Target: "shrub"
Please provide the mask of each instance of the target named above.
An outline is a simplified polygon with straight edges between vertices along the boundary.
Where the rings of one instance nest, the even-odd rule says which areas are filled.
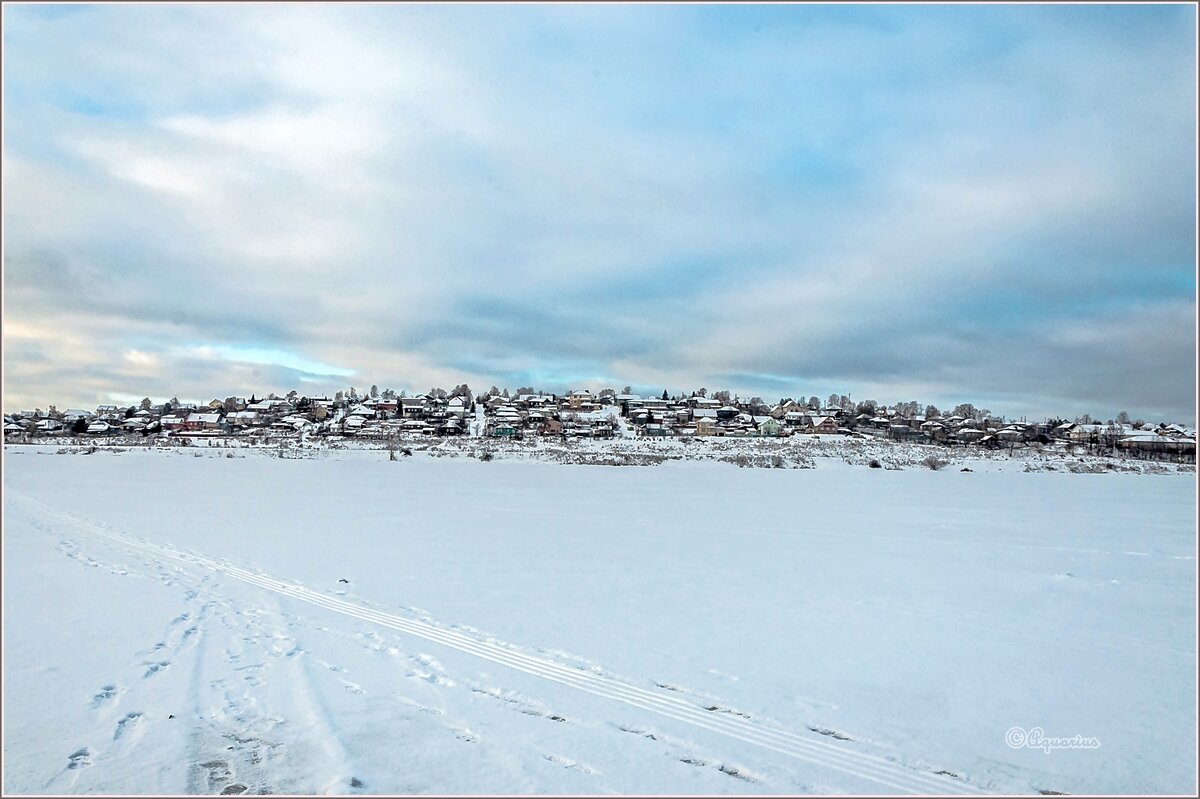
[[[485,462],[492,461],[494,457],[492,452],[489,450],[485,450],[479,454],[479,460]]]
[[[949,464],[948,461],[945,460],[936,455],[930,455],[923,459],[921,463],[930,469],[935,471]]]
[[[876,469],[882,468],[882,467],[879,461],[875,459],[871,459],[868,464],[869,468]]]
[[[771,464],[772,468],[784,468],[784,461],[782,457],[778,455],[772,455],[771,458]]]

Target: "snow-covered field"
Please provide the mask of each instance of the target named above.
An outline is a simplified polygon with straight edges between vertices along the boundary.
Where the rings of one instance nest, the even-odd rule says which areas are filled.
[[[785,468],[741,468],[722,461],[672,458],[653,466],[561,465],[529,447],[487,461],[420,451],[391,463],[385,451],[323,449],[306,458],[277,457],[276,450],[199,448],[58,453],[56,447],[6,447],[4,486],[4,791],[8,793],[607,793],[704,794],[1068,792],[1191,793],[1196,790],[1196,474],[1075,474],[1057,454],[1032,461],[964,457],[938,471],[918,467],[902,447],[879,469],[866,468],[862,447],[790,453]],[[1014,727],[1075,741],[1073,747],[1010,746]]]

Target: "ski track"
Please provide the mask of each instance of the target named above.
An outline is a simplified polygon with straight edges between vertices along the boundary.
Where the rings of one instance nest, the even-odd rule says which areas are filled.
[[[32,515],[62,522],[78,530],[173,561],[206,569],[296,600],[436,643],[499,665],[679,721],[815,765],[874,782],[899,793],[985,794],[989,792],[959,779],[953,780],[901,764],[893,759],[847,749],[822,741],[809,740],[789,731],[765,726],[749,717],[728,712],[716,712],[674,696],[667,696],[579,667],[573,667],[422,622],[378,611],[229,564],[114,532],[112,528],[74,514],[59,511],[30,496],[10,491],[8,497]]]

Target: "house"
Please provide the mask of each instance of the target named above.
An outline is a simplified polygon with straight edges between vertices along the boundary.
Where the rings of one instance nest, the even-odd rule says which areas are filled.
[[[593,406],[594,397],[589,390],[576,390],[569,393],[567,399],[567,403],[569,408],[574,410],[589,409]]]
[[[410,419],[401,423],[400,428],[403,433],[421,435],[429,435],[434,432],[434,428],[430,425],[422,421],[414,419]]]
[[[1196,438],[1140,432],[1133,435],[1127,436],[1119,440],[1116,445],[1120,449],[1137,453],[1162,453],[1183,456],[1190,456],[1194,461],[1196,453]]]
[[[716,419],[704,416],[695,420],[696,436],[712,436],[717,434]]]
[[[87,429],[87,434],[98,435],[110,435],[119,432],[120,429],[102,421],[90,423]]]
[[[186,423],[184,418],[172,415],[161,417],[160,422],[162,430],[167,431],[179,431],[184,429]]]
[[[191,413],[187,417],[184,423],[184,429],[191,432],[200,431],[211,431],[223,429],[222,418],[221,413]]]
[[[1091,444],[1103,443],[1107,440],[1108,436],[1107,426],[1102,424],[1077,424],[1073,426],[1068,435],[1068,439],[1073,443],[1082,444],[1093,443]]]
[[[757,416],[753,417],[755,424],[760,435],[767,436],[779,436],[783,429],[782,424],[776,419],[768,415],[769,416]]]
[[[241,411],[236,411],[227,415],[226,420],[227,424],[231,426],[242,427],[258,425],[262,422],[259,415],[256,411],[246,410]]]
[[[458,419],[452,418],[436,428],[436,434],[444,436],[450,436],[461,435],[465,432]]]
[[[355,406],[349,411],[348,416],[353,417],[360,417],[364,419],[376,418],[377,415],[375,410],[363,404],[360,404]]]
[[[837,421],[831,417],[819,417],[811,419],[810,424],[811,432],[815,434],[836,434],[838,430]]]
[[[401,417],[408,419],[413,419],[418,418],[424,415],[425,407],[425,399],[418,397],[412,398],[403,398],[399,400],[399,409]]]
[[[920,425],[921,431],[932,441],[938,442],[943,441],[947,438],[948,432],[945,425],[937,421],[929,420]]]
[[[368,403],[378,411],[386,415],[395,414],[399,406],[398,400],[394,399],[380,399],[373,400]]]
[[[998,439],[1006,443],[1016,443],[1024,441],[1025,437],[1025,429],[1013,425],[1009,425],[997,431],[996,435]]]
[[[770,415],[778,419],[784,419],[787,413],[798,412],[807,412],[807,406],[801,405],[790,399],[770,409]]]
[[[720,421],[728,421],[734,419],[739,414],[739,410],[735,407],[727,405],[716,409],[716,418]]]

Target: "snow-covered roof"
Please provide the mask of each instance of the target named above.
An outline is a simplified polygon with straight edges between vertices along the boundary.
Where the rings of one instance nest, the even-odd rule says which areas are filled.
[[[193,423],[219,423],[222,414],[217,413],[192,413],[187,417],[187,421]]]

